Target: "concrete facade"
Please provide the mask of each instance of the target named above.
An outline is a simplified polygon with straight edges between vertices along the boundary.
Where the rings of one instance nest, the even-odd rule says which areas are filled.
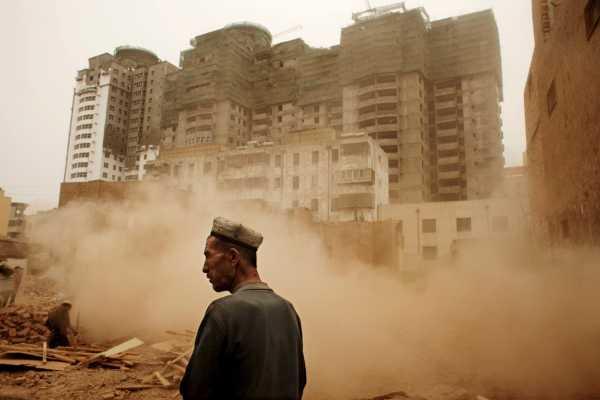
[[[267,29],[257,24],[239,23],[195,37],[191,42],[192,48],[181,52],[180,70],[168,74],[162,112],[163,147],[169,149],[208,144],[239,146],[251,141],[279,142],[287,135],[299,130],[331,128],[338,132],[367,132],[388,155],[390,200],[397,203],[475,199],[489,197],[501,179],[504,164],[500,112],[502,97],[502,78],[498,32],[493,12],[485,11],[437,21],[430,21],[425,9],[388,8],[381,12],[360,13],[353,24],[342,29],[340,45],[329,48],[312,48],[299,39],[273,45],[271,35]]]
[[[66,182],[81,182],[97,180],[117,181],[126,180],[134,180],[138,178],[137,152],[141,145],[158,145],[160,141],[161,102],[165,74],[177,68],[168,63],[161,61],[151,52],[145,49],[124,46],[116,48],[114,55],[106,53],[90,58],[88,68],[78,71],[73,97],[64,180]]]
[[[380,217],[382,221],[394,222],[399,235],[397,247],[400,268],[411,268],[418,267],[429,262],[433,263],[453,257],[460,249],[462,245],[476,241],[485,241],[492,242],[503,239],[515,239],[528,237],[529,231],[527,217],[518,200],[505,198],[452,202],[434,202],[414,204],[389,205],[381,208]]]
[[[202,192],[206,196],[216,195],[222,201],[262,201],[281,210],[301,208],[309,209],[315,219],[321,221],[377,221],[379,208],[388,203],[388,175],[386,154],[369,136],[362,134],[347,134],[339,135],[332,129],[299,132],[287,135],[280,144],[268,143],[253,143],[233,149],[218,145],[201,145],[179,149],[163,150],[158,160],[148,164],[148,180],[162,179],[170,185],[183,189]]]
[[[558,244],[600,244],[600,112],[600,69],[597,62],[600,57],[600,0],[549,1],[545,0],[534,0],[532,4],[534,23],[535,49],[524,94],[527,135],[527,156],[530,179],[531,205],[536,237],[543,242]]]
[[[0,237],[6,237],[8,232],[8,227],[11,208],[11,198],[5,195],[4,191],[0,187]]]
[[[25,211],[29,204],[18,202],[12,202],[10,205],[10,213],[9,217],[8,226],[7,236],[12,239],[19,240],[24,240],[26,233],[26,222]]]

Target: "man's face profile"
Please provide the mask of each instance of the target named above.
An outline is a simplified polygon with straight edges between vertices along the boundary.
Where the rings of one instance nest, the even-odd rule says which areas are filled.
[[[227,251],[223,250],[222,246],[218,246],[218,239],[210,235],[207,239],[204,253],[205,259],[203,270],[210,282],[213,288],[217,292],[231,290],[235,276],[236,268],[232,261],[232,257],[229,256]]]

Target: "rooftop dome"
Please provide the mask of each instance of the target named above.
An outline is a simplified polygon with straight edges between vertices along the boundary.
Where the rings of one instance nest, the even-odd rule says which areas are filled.
[[[142,47],[123,45],[115,48],[114,52],[114,56],[120,58],[126,59],[130,59],[138,63],[147,65],[156,64],[159,60],[158,56],[153,52],[149,50]]]

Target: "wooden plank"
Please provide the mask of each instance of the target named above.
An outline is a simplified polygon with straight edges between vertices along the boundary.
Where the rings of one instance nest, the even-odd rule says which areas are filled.
[[[150,385],[140,384],[138,385],[126,385],[118,386],[115,388],[116,390],[133,391],[137,391],[146,389],[159,388],[164,388],[164,386],[160,385]]]
[[[160,372],[156,371],[155,371],[153,375],[156,377],[163,386],[167,387],[171,386],[171,384]]]
[[[9,351],[0,353],[0,358],[18,358],[21,356],[38,358],[45,362],[48,358],[53,359],[71,364],[75,364],[76,360],[71,358],[56,354],[49,354],[45,357],[41,354],[31,352],[19,351]]]
[[[176,364],[171,364],[170,367],[175,369],[183,374],[185,374],[186,370],[185,368]]]
[[[58,361],[48,361],[45,363],[40,360],[14,359],[0,359],[0,366],[9,366],[22,367],[36,369],[40,370],[57,371],[64,371],[70,364]]]
[[[140,346],[144,344],[144,342],[137,338],[133,338],[129,340],[116,346],[109,349],[99,354],[101,356],[110,357],[127,351]]]
[[[140,346],[145,343],[137,338],[133,338],[129,340],[111,348],[101,353],[96,354],[83,361],[79,365],[79,367],[83,367],[87,366],[97,360],[106,357],[110,357],[115,358],[116,355],[127,351]]]
[[[161,342],[155,343],[149,346],[152,348],[163,352],[169,352],[173,350],[174,346],[172,341],[165,341]]]
[[[187,333],[190,331],[183,332],[179,332],[167,330],[165,333],[168,334],[176,336],[182,336],[190,339],[194,337],[194,334],[192,333]]]

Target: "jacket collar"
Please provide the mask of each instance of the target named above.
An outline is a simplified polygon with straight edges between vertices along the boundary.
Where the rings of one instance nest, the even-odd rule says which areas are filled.
[[[243,284],[235,289],[233,292],[233,294],[248,290],[268,290],[272,291],[272,290],[266,283],[262,282],[255,282],[251,283],[247,283]]]

